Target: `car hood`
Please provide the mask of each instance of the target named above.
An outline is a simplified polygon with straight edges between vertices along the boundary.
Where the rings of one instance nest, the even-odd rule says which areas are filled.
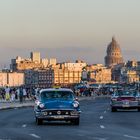
[[[74,108],[72,103],[74,102],[72,101],[67,101],[69,100],[65,101],[67,100],[48,100],[50,101],[45,101],[44,104],[46,109],[73,109]]]

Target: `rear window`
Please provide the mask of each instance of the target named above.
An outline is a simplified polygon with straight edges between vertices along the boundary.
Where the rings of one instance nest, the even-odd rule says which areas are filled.
[[[41,99],[45,100],[46,98],[46,100],[49,99],[56,99],[69,100],[73,100],[74,98],[74,96],[72,92],[68,91],[43,91],[41,94]]]
[[[127,91],[119,90],[115,92],[115,95],[118,96],[136,96],[137,95],[137,91]]]

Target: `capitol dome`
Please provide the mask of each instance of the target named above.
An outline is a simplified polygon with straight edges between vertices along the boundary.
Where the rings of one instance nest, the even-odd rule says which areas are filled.
[[[111,67],[117,64],[123,63],[123,57],[122,56],[120,47],[115,38],[116,37],[112,37],[112,40],[110,44],[108,45],[107,50],[107,55],[105,57],[105,64],[107,67]]]

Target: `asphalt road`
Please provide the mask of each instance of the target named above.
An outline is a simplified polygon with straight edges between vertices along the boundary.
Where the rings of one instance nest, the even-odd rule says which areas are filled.
[[[140,140],[140,113],[135,110],[131,111],[125,111],[113,112],[115,113],[110,112],[109,99],[105,98],[98,98],[95,100],[85,100],[80,102],[81,106],[82,113],[81,114],[81,121],[79,126],[75,126],[68,123],[56,122],[58,123],[49,123],[45,122],[42,126],[37,126],[35,122],[33,110],[33,108],[16,109],[10,110],[6,110],[0,111],[0,140],[55,140]]]

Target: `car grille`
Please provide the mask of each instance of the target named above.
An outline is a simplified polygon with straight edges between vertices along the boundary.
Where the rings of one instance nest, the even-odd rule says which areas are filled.
[[[72,111],[66,110],[53,110],[49,111],[44,111],[47,112],[48,115],[70,115],[70,112]]]

